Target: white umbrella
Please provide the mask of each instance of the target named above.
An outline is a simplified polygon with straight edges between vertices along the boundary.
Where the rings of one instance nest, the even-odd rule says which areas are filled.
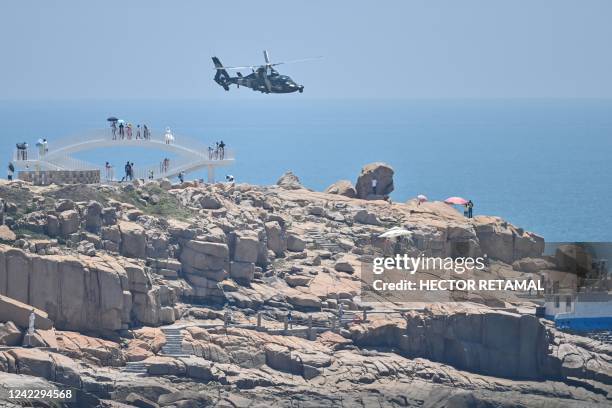
[[[428,201],[428,200],[427,196],[423,195],[424,194],[421,194],[417,195],[417,200],[420,202],[424,202]]]
[[[407,236],[412,234],[412,232],[403,228],[399,227],[394,227],[378,236],[381,238],[393,238],[403,236]]]

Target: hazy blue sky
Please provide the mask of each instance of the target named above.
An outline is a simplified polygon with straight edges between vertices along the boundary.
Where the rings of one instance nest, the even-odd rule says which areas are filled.
[[[356,0],[262,1],[134,1],[60,1],[0,0],[0,99],[33,98],[239,98],[267,97],[247,90],[227,94],[212,81],[213,72],[210,57],[217,54],[226,65],[262,63],[262,49],[268,49],[275,61],[322,55],[324,60],[282,67],[282,71],[306,86],[304,95],[266,96],[271,98],[432,97],[612,97],[612,53],[609,46],[612,35],[612,0],[430,0],[360,1]]]

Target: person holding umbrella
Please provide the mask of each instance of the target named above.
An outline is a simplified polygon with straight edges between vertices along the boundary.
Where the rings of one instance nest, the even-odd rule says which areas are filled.
[[[118,119],[116,117],[112,116],[112,117],[107,118],[107,121],[111,123],[112,139],[112,140],[116,140],[117,123]]]

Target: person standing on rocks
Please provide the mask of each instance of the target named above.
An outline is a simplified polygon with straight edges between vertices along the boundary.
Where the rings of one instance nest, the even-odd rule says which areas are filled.
[[[131,170],[131,166],[129,161],[125,164],[124,168],[125,174],[123,178],[122,177],[121,182],[126,181],[128,181],[130,176]]]
[[[29,316],[29,325],[27,333],[28,335],[28,342],[27,347],[32,347],[31,343],[31,339],[34,334],[35,328],[35,321],[36,317],[34,308],[33,310],[32,308],[30,315]]]
[[[474,205],[472,201],[470,199],[467,204],[468,218],[473,218],[473,207]]]
[[[289,329],[292,329],[293,327],[293,320],[291,311],[289,311],[287,315],[287,321]]]
[[[13,180],[13,176],[14,174],[15,168],[12,162],[9,162],[8,169],[8,175],[7,177],[9,181],[11,181]]]
[[[373,195],[376,195],[377,185],[377,179],[373,178],[372,181],[372,187]]]

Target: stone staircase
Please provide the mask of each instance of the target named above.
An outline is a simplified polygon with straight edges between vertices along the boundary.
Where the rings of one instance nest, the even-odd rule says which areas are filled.
[[[127,362],[126,364],[121,370],[122,373],[126,373],[138,375],[145,375],[147,372],[147,368],[145,364],[141,361],[138,361],[134,362]]]
[[[166,337],[166,343],[162,348],[159,354],[160,356],[175,357],[186,357],[190,355],[182,351],[182,344],[183,336],[179,327],[168,326],[160,328]],[[146,375],[147,371],[147,365],[142,361],[138,361],[134,362],[127,362],[125,366],[121,368],[121,372],[139,375]]]
[[[186,357],[190,354],[186,354],[182,349],[182,344],[183,336],[181,333],[182,328],[169,326],[167,327],[162,327],[161,329],[164,334],[166,338],[166,344],[162,347],[160,355],[174,357]]]
[[[342,248],[337,244],[328,239],[322,232],[315,228],[310,228],[306,230],[306,235],[312,243],[315,248],[329,251],[333,253],[337,253],[342,251]]]

